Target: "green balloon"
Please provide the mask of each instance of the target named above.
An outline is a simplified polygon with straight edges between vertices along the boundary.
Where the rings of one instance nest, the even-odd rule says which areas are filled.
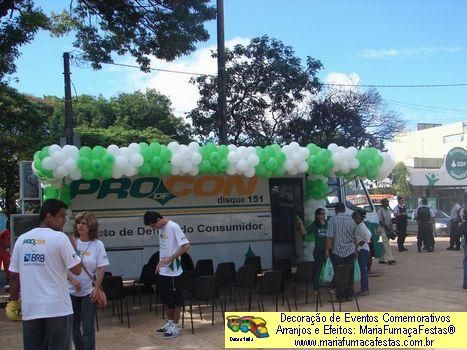
[[[110,167],[114,165],[115,159],[113,155],[107,153],[102,157],[102,161],[104,165],[105,166]]]
[[[219,162],[218,167],[219,172],[225,172],[229,165],[229,163],[227,159],[223,159]]]
[[[150,147],[145,147],[147,148],[141,149],[141,154],[143,157],[144,161],[148,162],[151,161],[151,160],[153,156],[153,152],[148,148]]]
[[[171,158],[171,152],[168,148],[164,146],[160,151],[160,156],[163,162],[168,162]]]
[[[267,162],[266,161],[266,165],[267,169],[272,171],[277,168],[278,164],[277,160],[274,158],[269,158]]]
[[[209,161],[213,164],[217,165],[220,162],[221,158],[220,154],[217,152],[212,152],[209,156]]]
[[[151,165],[149,163],[145,162],[144,162],[142,166],[138,168],[139,172],[139,174],[144,176],[148,175],[151,171]]]
[[[162,149],[162,147],[159,143],[153,142],[149,145],[149,148],[154,155],[159,155]]]
[[[47,147],[47,150],[44,150],[44,149],[40,151],[39,156],[39,157],[41,161],[45,158],[49,156],[48,149]]]
[[[100,173],[102,178],[107,179],[112,178],[112,168],[103,168]]]
[[[202,173],[208,173],[211,169],[212,167],[210,162],[206,160],[204,160],[200,163],[200,167],[199,168]]]
[[[88,169],[89,170],[83,170],[82,173],[82,178],[86,180],[91,180],[95,178],[96,177],[94,172],[93,171]]]
[[[106,153],[106,149],[104,147],[100,146],[94,146],[92,150],[92,158],[97,159],[102,158]]]
[[[88,170],[90,166],[90,162],[88,158],[83,156],[80,156],[78,159],[77,164],[78,168],[82,171]]]
[[[98,159],[93,159],[91,162],[91,167],[92,171],[96,172],[96,173],[100,172],[103,168],[103,166],[102,161],[101,161]]]
[[[87,146],[83,146],[79,151],[79,155],[87,158],[91,158],[92,156],[92,152],[91,148]]]
[[[154,169],[158,169],[162,166],[162,162],[161,157],[157,156],[154,156],[150,162],[151,167]]]
[[[170,164],[168,163],[164,163],[162,166],[160,171],[162,175],[167,176],[171,174],[171,169],[172,169]]]
[[[266,167],[263,163],[259,163],[255,168],[255,174],[258,176],[265,177],[266,175],[266,171],[267,171]]]

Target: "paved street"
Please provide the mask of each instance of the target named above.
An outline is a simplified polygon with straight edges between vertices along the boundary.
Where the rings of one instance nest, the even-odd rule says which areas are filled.
[[[467,290],[462,289],[462,251],[446,251],[448,237],[436,237],[436,249],[434,253],[417,253],[415,237],[411,235],[408,239],[409,252],[399,253],[393,244],[393,249],[397,264],[393,266],[379,264],[375,261],[372,269],[381,276],[370,278],[370,295],[359,299],[361,311],[467,311]],[[164,322],[154,312],[149,313],[147,301],[143,300],[143,309],[133,305],[130,311],[131,329],[127,328],[126,324],[120,324],[116,316],[112,317],[111,306],[103,313],[99,311],[100,330],[97,334],[97,349],[125,349],[224,349],[224,335],[221,314],[217,314],[214,327],[209,320],[200,321],[197,308],[195,308],[195,335],[191,335],[189,320],[182,336],[171,340],[164,340],[153,331]],[[22,349],[21,324],[9,321],[1,311],[0,316],[0,337],[3,349]],[[300,298],[299,311],[314,311],[313,304],[304,305],[304,298]],[[342,311],[355,311],[355,303],[344,303]],[[331,311],[331,305],[326,302],[320,311]],[[203,317],[210,317],[210,309],[206,308],[203,313]],[[133,299],[129,298],[130,306]],[[325,295],[322,300],[328,300]],[[268,311],[272,311],[271,305]]]

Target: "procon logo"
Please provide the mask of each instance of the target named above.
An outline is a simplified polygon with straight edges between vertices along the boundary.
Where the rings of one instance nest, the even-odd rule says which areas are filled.
[[[146,177],[134,179],[127,178],[99,180],[95,179],[91,180],[81,180],[73,181],[70,185],[70,190],[72,199],[79,195],[87,195],[96,196],[95,199],[103,199],[108,197],[114,199],[124,199],[129,197],[136,198],[150,198],[158,202],[163,205],[172,199],[181,196],[195,195],[196,196],[228,196],[233,194],[244,195],[252,195],[256,189],[257,177],[249,178],[237,176],[231,176],[227,177],[219,176],[202,176],[198,177],[184,176],[172,176],[164,179],[152,177]]]

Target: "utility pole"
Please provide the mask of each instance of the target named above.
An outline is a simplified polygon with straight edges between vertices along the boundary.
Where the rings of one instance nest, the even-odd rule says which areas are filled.
[[[226,113],[226,105],[225,82],[225,49],[224,26],[224,0],[217,0],[217,45],[218,59],[217,57],[218,65],[218,116],[219,134],[219,138],[220,144],[227,144],[227,136]]]
[[[65,99],[65,128],[66,144],[73,145],[73,121],[72,98],[71,94],[70,63],[70,56],[68,52],[63,52],[64,70],[64,77]]]

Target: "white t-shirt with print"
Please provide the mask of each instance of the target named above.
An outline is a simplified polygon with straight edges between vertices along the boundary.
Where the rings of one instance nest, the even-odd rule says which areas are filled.
[[[166,225],[159,230],[160,258],[169,257],[173,255],[179,248],[185,244],[189,243],[188,240],[178,224],[172,221],[168,221]],[[179,257],[170,264],[166,266],[160,268],[159,274],[166,276],[178,276],[182,274],[183,270],[181,264],[181,258]]]
[[[67,271],[78,264],[81,260],[70,243],[69,239],[63,232],[53,230],[49,228],[35,228],[20,236],[16,241],[9,270],[20,274],[20,281],[22,304],[22,319],[27,320],[65,316],[73,313],[70,297],[68,292]]]
[[[77,241],[77,251],[82,260],[83,268],[81,274],[78,276],[74,275],[73,278],[81,284],[81,289],[78,293],[74,287],[69,281],[69,293],[75,296],[80,297],[88,295],[92,292],[92,279],[85,270],[85,269],[94,277],[96,269],[99,267],[108,266],[109,262],[103,242],[96,239],[96,240],[84,242],[79,239]]]
[[[368,244],[371,240],[372,236],[371,232],[363,221],[361,223],[357,225],[356,229],[357,243],[359,243],[362,241],[366,242],[362,246],[358,245],[357,248],[358,251],[362,249],[369,251],[370,251],[369,244]]]

